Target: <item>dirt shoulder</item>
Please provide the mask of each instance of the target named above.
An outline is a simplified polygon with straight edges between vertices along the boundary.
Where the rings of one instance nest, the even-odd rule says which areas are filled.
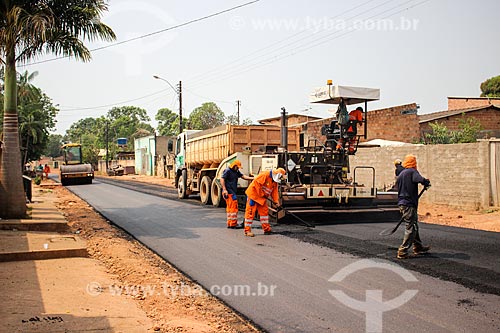
[[[460,210],[451,208],[445,205],[441,205],[421,203],[419,209],[419,220],[428,223],[451,226],[466,228],[496,232],[500,232],[500,209],[493,209],[480,211],[466,210]],[[155,176],[133,175],[127,175],[123,176],[109,177],[118,180],[131,180],[173,187],[173,180]]]
[[[102,292],[111,292],[120,296],[133,299],[154,323],[154,330],[160,332],[254,332],[259,331],[223,303],[203,290],[200,286],[194,283],[162,259],[120,229],[114,227],[85,202],[61,186],[53,185],[52,189],[58,197],[56,204],[67,220],[72,232],[78,234],[88,242],[88,252],[91,257],[100,261],[108,273],[113,274],[120,285],[109,286],[108,290],[103,288]]]

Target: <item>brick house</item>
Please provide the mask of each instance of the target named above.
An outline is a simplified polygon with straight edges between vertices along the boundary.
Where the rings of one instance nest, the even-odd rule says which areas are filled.
[[[482,129],[480,137],[483,138],[500,137],[500,106],[491,105],[487,106],[483,106],[461,109],[448,110],[419,116],[419,122],[421,134],[427,133],[431,131],[430,123],[439,123],[445,125],[450,130],[459,130],[459,120],[465,117],[471,117],[476,119],[481,123]]]
[[[491,105],[495,105],[500,106],[500,98],[478,97],[448,97],[448,110],[462,109],[476,107],[486,106]]]
[[[291,114],[287,116],[288,126],[293,127],[299,124],[303,124],[308,122],[323,119],[318,117],[298,114]],[[258,124],[266,125],[281,126],[281,116],[270,118],[269,118],[258,120]]]
[[[382,139],[412,143],[418,140],[420,135],[417,113],[418,106],[414,103],[376,110],[368,111],[367,115],[368,119],[368,131],[367,140],[361,139],[364,141],[375,139]],[[301,131],[300,138],[300,147],[314,145],[314,139],[323,142],[327,139],[321,135],[321,128],[326,124],[330,124],[333,118],[321,118],[296,114],[288,115],[288,127],[300,127]],[[257,121],[261,124],[280,126],[281,122],[280,117],[275,117]],[[359,136],[364,134],[364,127],[360,127],[358,131]]]
[[[418,142],[426,132],[430,131],[430,123],[437,122],[444,124],[449,130],[458,130],[459,121],[463,116],[477,118],[483,127],[482,138],[500,137],[500,102],[500,98],[482,98],[448,97],[449,110],[420,115],[417,114],[418,108],[417,104],[413,103],[381,109],[367,112],[368,124],[368,132],[367,139],[362,138],[361,141],[367,141],[375,139],[380,139],[410,143]],[[300,127],[300,147],[314,145],[314,139],[323,142],[326,138],[321,135],[321,128],[326,124],[330,124],[333,118],[321,118],[296,114],[288,115],[288,127]],[[274,117],[257,121],[261,124],[280,126],[281,122],[280,117]],[[358,129],[358,135],[364,135],[364,126]],[[495,105],[490,103],[499,103]]]

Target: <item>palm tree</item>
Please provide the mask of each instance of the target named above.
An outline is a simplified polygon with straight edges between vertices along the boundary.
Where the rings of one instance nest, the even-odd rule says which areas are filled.
[[[34,112],[27,115],[20,117],[20,122],[19,127],[20,133],[26,133],[26,140],[25,153],[23,161],[23,165],[27,163],[27,159],[28,155],[30,140],[32,137],[33,145],[37,144],[39,138],[45,134],[44,132],[45,124],[41,121],[36,119]],[[21,142],[23,141],[21,137]]]
[[[25,198],[23,189],[19,137],[17,99],[16,63],[27,61],[43,53],[52,53],[76,58],[88,62],[92,56],[80,38],[92,41],[96,39],[113,40],[115,36],[111,28],[101,22],[100,18],[102,14],[108,7],[105,0],[5,0],[0,3],[0,62],[5,68],[3,140],[2,157],[0,168],[0,216],[6,218],[17,218],[24,217],[26,212]]]
[[[18,73],[18,100],[22,100],[25,99],[31,101],[35,100],[40,97],[41,91],[38,89],[31,83],[34,79],[39,74],[37,70],[31,73],[26,71],[23,73]]]

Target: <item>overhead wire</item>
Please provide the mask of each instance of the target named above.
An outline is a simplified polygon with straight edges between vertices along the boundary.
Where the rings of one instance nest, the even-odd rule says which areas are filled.
[[[210,80],[207,79],[198,81],[195,86],[198,85],[212,84],[216,82],[222,81],[249,71],[281,60],[305,51],[330,41],[344,36],[350,33],[356,32],[358,30],[353,29],[345,31],[341,34],[332,38],[330,37],[343,31],[339,30],[321,37],[314,39],[294,49],[287,50],[281,53],[255,63],[249,64],[242,68],[223,74],[219,78],[215,77]],[[431,0],[424,0],[412,6],[406,7],[380,19],[385,19],[404,11],[413,8]],[[409,0],[402,4],[400,4],[366,18],[364,19],[366,20],[374,18],[381,14],[388,12],[415,0]],[[356,15],[350,19],[352,19],[360,15]],[[314,43],[321,40],[325,40],[318,43]]]
[[[205,16],[187,21],[173,26],[139,36],[122,41],[91,49],[90,52],[94,52],[125,44],[134,41],[150,37],[159,34],[183,27],[197,22],[209,19],[213,17],[221,15],[235,10],[243,7],[251,5],[262,0],[254,0],[233,7],[210,14]],[[18,67],[25,67],[37,64],[40,64],[72,57],[69,55],[62,56],[30,63],[26,64],[19,64]]]
[[[166,89],[163,89],[153,93],[149,94],[136,98],[119,102],[112,103],[103,105],[88,107],[82,107],[66,108],[66,110],[63,106],[59,111],[67,112],[74,111],[80,111],[96,109],[101,109],[120,105],[132,102],[150,97],[170,90],[170,88]]]
[[[201,78],[205,76],[209,73],[211,73],[219,70],[233,64],[238,63],[242,60],[259,53],[262,51],[275,47],[282,43],[287,41],[295,37],[305,33],[309,31],[307,28],[291,35],[285,38],[273,43],[260,48],[230,62],[220,66],[218,66],[208,71],[194,76],[187,80],[193,80]],[[331,20],[339,17],[352,11],[376,0],[369,0],[364,2],[332,17],[328,18]]]

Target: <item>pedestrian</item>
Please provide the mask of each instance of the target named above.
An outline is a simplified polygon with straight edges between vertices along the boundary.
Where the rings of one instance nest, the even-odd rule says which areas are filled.
[[[42,181],[43,179],[43,167],[40,163],[36,168],[36,175],[41,177]]]
[[[233,229],[238,228],[243,228],[243,223],[238,227],[237,218],[238,210],[237,191],[238,179],[241,178],[250,181],[255,178],[250,176],[245,175],[241,172],[242,166],[241,161],[235,160],[224,170],[220,179],[222,190],[222,195],[226,202],[227,224],[227,228]]]
[[[395,169],[395,174],[396,178],[405,168],[402,165],[402,161],[401,159],[397,159],[394,161]]]
[[[402,165],[405,169],[400,173],[397,179],[398,197],[398,205],[404,222],[406,227],[403,241],[398,250],[397,259],[405,259],[409,257],[408,251],[413,246],[413,254],[416,255],[426,253],[430,250],[430,246],[424,246],[420,238],[419,231],[418,216],[417,212],[418,208],[418,184],[420,183],[426,187],[430,187],[430,181],[420,175],[417,169],[417,161],[415,155],[407,155],[404,159]]]
[[[278,184],[284,177],[286,173],[283,168],[279,168],[269,171],[261,172],[252,182],[246,190],[247,198],[245,214],[245,222],[244,231],[246,236],[254,237],[251,228],[256,211],[259,213],[261,225],[265,235],[271,234],[272,230],[269,221],[268,208],[267,199],[270,197],[275,204],[279,204]]]
[[[50,172],[50,168],[48,164],[45,164],[43,171],[43,172],[46,176],[47,180]]]

